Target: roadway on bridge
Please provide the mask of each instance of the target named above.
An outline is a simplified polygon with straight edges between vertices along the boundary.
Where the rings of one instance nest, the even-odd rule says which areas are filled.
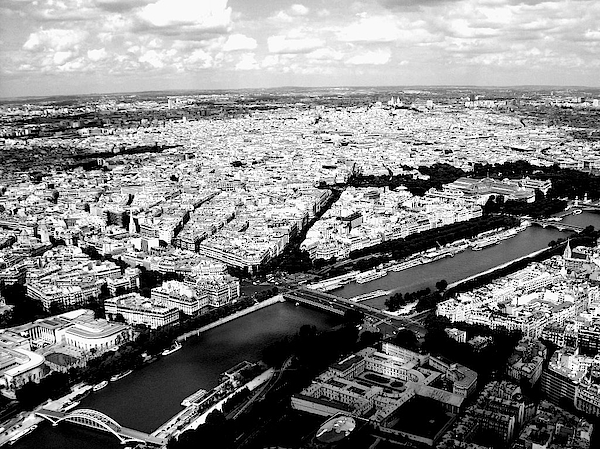
[[[81,409],[77,409],[67,413],[41,408],[35,412],[36,415],[45,419],[51,422],[55,425],[62,421],[66,421],[74,424],[92,428],[101,431],[113,433],[122,443],[129,442],[138,442],[147,443],[162,447],[167,444],[167,440],[162,438],[158,438],[143,432],[124,427],[117,423],[111,418],[104,414],[95,410]],[[108,428],[112,429],[109,432]]]
[[[347,299],[326,293],[304,288],[300,288],[288,292],[283,295],[288,300],[306,304],[326,310],[334,309],[338,311],[338,314],[342,315],[349,310],[361,310],[365,315],[365,319],[370,320],[373,324],[377,326],[384,335],[392,335],[402,328],[406,328],[416,333],[418,337],[424,336],[426,332],[422,322],[431,311],[425,311],[420,313],[413,317],[394,316],[374,307],[360,303],[355,303]]]

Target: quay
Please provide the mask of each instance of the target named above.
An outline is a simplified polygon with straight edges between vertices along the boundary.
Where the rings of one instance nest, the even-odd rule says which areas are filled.
[[[392,293],[392,291],[390,290],[383,290],[379,289],[377,290],[350,298],[350,301],[357,302],[365,301],[371,299],[372,299]]]
[[[232,314],[194,330],[188,332],[177,337],[177,341],[181,342],[186,340],[191,337],[196,336],[204,332],[236,319],[253,312],[277,303],[286,301],[285,300],[282,295],[277,295]]]
[[[520,257],[509,261],[468,277],[452,283],[448,284],[446,291],[447,292],[460,286],[463,284],[478,278],[495,272],[503,269],[511,265],[523,260],[529,259],[548,252],[552,252],[556,248],[552,247],[543,248],[526,255]],[[562,245],[566,245],[566,242],[561,244]]]

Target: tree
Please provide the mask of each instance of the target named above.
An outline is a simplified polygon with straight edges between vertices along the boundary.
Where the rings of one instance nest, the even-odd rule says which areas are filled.
[[[364,317],[364,313],[361,311],[353,309],[349,309],[345,311],[344,316],[344,323],[348,324],[349,325],[357,325],[363,322]]]
[[[400,329],[396,335],[395,340],[395,344],[396,344],[407,349],[414,350],[418,348],[418,341],[415,335],[411,330],[407,329]]]
[[[442,291],[446,289],[448,285],[448,283],[445,279],[441,279],[443,280],[438,281],[435,286],[436,286],[437,290],[441,292]]]

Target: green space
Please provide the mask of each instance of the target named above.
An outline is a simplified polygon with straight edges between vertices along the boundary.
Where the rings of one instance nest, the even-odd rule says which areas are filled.
[[[449,423],[453,416],[445,410],[440,403],[430,398],[416,396],[401,407],[397,413],[398,421],[393,427],[393,429],[406,432],[427,438],[433,438]]]

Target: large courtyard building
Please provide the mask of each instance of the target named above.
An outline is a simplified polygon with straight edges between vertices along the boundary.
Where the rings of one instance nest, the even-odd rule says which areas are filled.
[[[107,299],[104,305],[107,318],[114,320],[122,317],[127,324],[136,325],[144,325],[152,329],[174,324],[179,321],[179,310],[173,307],[166,306],[136,293],[132,293]]]

